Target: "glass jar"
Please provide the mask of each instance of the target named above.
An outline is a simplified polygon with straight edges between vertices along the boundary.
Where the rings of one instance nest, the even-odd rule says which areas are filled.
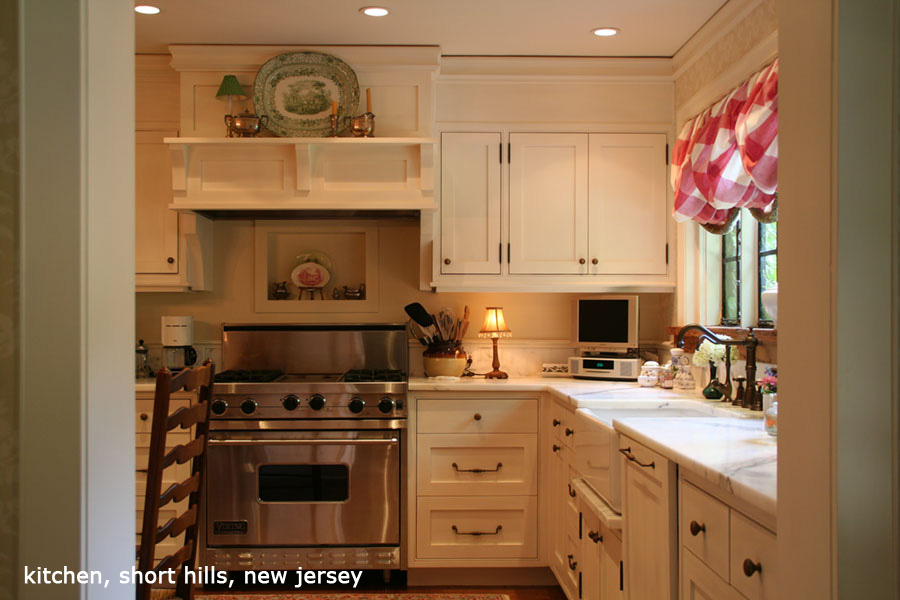
[[[766,432],[770,435],[777,436],[777,429],[778,409],[777,394],[766,394],[763,396],[772,396],[771,405],[764,411],[764,427]]]
[[[456,342],[443,342],[429,345],[423,353],[423,364],[425,375],[429,377],[450,377],[457,378],[461,376],[466,368],[468,355]]]

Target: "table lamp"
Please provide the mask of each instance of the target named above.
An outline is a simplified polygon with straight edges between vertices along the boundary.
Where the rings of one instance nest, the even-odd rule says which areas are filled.
[[[247,95],[235,75],[225,75],[216,94],[217,98],[224,96],[228,96],[228,112],[227,116],[233,116],[232,104],[234,96],[246,97]],[[228,128],[228,137],[232,137],[233,134],[230,128]]]
[[[479,337],[487,338],[491,338],[493,345],[493,354],[492,371],[485,375],[485,379],[508,379],[508,374],[499,370],[500,364],[498,356],[498,339],[501,337],[507,337],[511,336],[511,332],[505,322],[502,307],[487,307],[484,323],[479,333]]]

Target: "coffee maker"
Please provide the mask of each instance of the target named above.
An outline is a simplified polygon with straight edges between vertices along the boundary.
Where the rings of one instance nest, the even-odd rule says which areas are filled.
[[[193,317],[187,316],[162,316],[162,362],[169,370],[175,372],[193,365],[197,362],[197,351],[192,347],[193,339]]]

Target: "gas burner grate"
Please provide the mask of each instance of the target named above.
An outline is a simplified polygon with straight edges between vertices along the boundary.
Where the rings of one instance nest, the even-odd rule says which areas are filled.
[[[340,379],[345,382],[406,382],[406,373],[399,370],[369,370],[356,369],[347,371]]]
[[[277,370],[256,370],[232,369],[215,374],[215,382],[220,383],[242,383],[246,382],[253,383],[272,382],[282,376],[284,372]]]

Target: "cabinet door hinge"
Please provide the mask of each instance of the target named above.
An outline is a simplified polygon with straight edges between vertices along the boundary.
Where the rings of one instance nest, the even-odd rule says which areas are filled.
[[[578,538],[579,540],[583,539],[583,513],[579,511],[579,531]]]
[[[582,571],[579,571],[578,578],[578,598],[581,599],[582,597],[582,591],[583,587],[582,583]]]
[[[499,145],[499,163],[502,164],[502,142],[501,142],[497,145]]]
[[[507,245],[507,259],[508,265],[511,261],[511,246],[509,242]]]
[[[499,262],[502,266],[502,242],[498,244],[499,247],[498,252],[499,256],[498,257]]]
[[[665,148],[665,164],[669,165],[669,145],[670,144],[666,143]]]
[[[624,562],[620,561],[620,591],[624,591],[624,576],[623,563]]]
[[[665,262],[667,266],[669,263],[669,244],[667,243],[665,247]]]
[[[512,143],[508,142],[507,155],[507,163],[510,163],[511,161],[511,144]]]

